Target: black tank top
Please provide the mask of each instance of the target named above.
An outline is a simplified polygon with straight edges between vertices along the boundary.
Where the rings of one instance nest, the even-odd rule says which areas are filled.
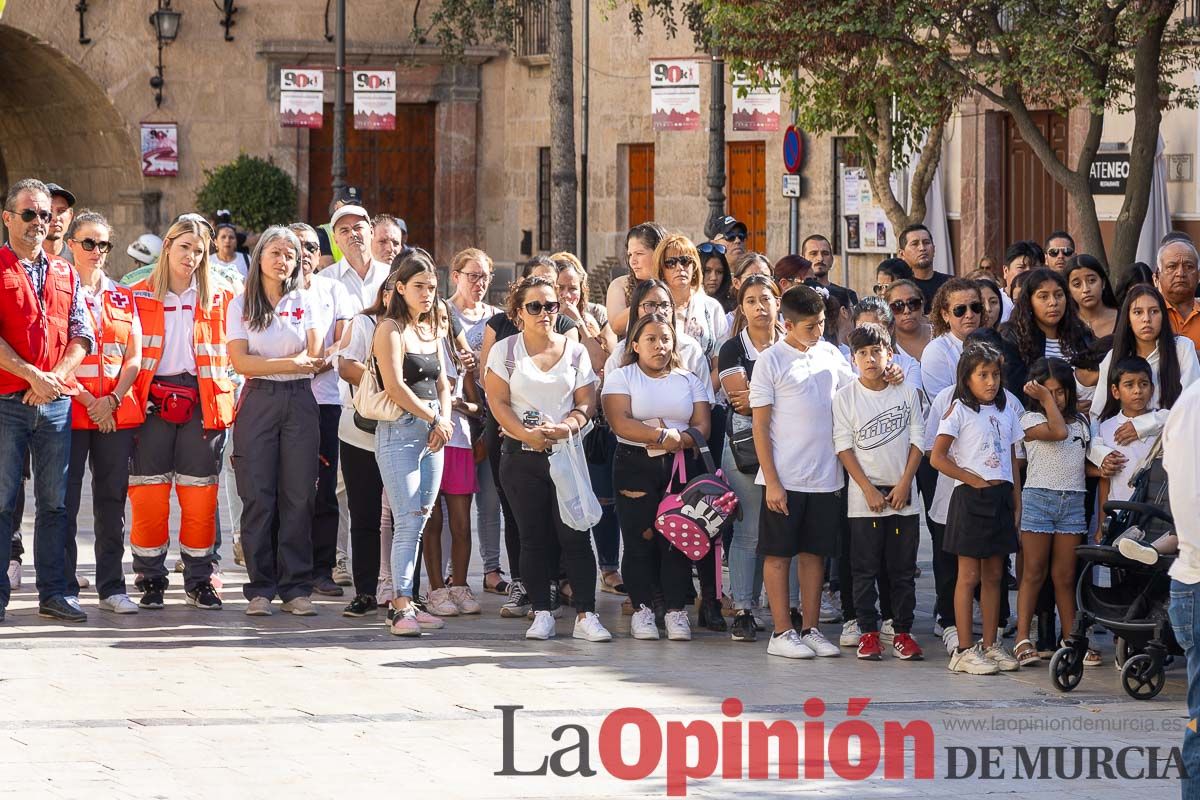
[[[438,396],[436,382],[440,374],[440,353],[436,352],[426,354],[405,352],[403,359],[402,376],[404,382],[417,397],[424,400],[436,400]]]

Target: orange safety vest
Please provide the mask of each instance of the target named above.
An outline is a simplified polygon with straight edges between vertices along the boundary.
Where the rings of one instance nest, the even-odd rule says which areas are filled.
[[[82,361],[75,371],[75,377],[82,387],[98,398],[112,393],[116,388],[132,334],[135,306],[132,292],[126,287],[115,285],[101,293],[101,313],[95,329],[97,346]],[[117,429],[136,428],[145,421],[145,403],[139,401],[135,386],[122,397],[114,415]],[[99,428],[88,415],[86,407],[76,399],[72,404],[72,429],[95,429]]]
[[[194,308],[194,331],[193,342],[204,428],[211,430],[223,430],[231,426],[234,419],[235,403],[234,386],[228,375],[229,362],[225,332],[226,312],[233,295],[230,291],[215,288],[209,312],[204,312],[201,307]],[[143,281],[131,287],[142,325],[143,341],[141,372],[135,386],[141,406],[146,406],[152,381],[163,351],[165,330],[165,314],[163,302],[157,299],[148,281]]]

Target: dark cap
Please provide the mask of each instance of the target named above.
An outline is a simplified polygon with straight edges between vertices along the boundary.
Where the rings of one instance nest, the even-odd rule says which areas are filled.
[[[748,234],[748,229],[746,225],[732,216],[725,216],[718,222],[713,235],[727,237],[736,231],[740,230],[743,235]]]
[[[405,220],[402,218],[397,217],[393,217],[395,224],[406,234],[408,234],[408,229]]]
[[[69,207],[73,207],[76,203],[76,198],[74,194],[56,183],[45,183],[46,187],[51,197],[59,196],[66,200]]]
[[[362,206],[362,200],[361,193],[355,186],[347,186],[342,188],[339,192],[335,193],[331,201],[330,211],[331,215],[338,205],[351,205]]]

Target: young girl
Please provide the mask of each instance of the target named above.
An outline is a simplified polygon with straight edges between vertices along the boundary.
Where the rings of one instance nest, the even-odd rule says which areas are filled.
[[[1022,666],[1038,660],[1038,649],[1027,636],[1039,593],[1049,570],[1053,585],[1055,601],[1064,632],[1072,629],[1075,613],[1074,593],[1076,572],[1075,550],[1087,529],[1085,513],[1085,475],[1086,453],[1090,435],[1085,419],[1078,413],[1073,371],[1066,362],[1057,358],[1042,358],[1032,364],[1024,391],[1029,400],[1028,410],[1019,418],[1024,435],[1028,466],[1022,497],[1021,538],[1022,569],[1018,594],[1017,643],[1013,654]]]
[[[1019,663],[997,640],[1001,588],[1006,556],[1017,550],[1016,521],[1020,513],[1020,482],[1014,446],[1022,437],[1018,420],[1002,389],[1001,373],[1002,357],[998,349],[982,344],[965,350],[957,367],[956,386],[950,407],[941,420],[931,455],[932,466],[955,481],[947,517],[944,550],[955,554],[959,565],[953,605],[959,641],[948,666],[952,671],[981,675],[1018,669]],[[975,586],[980,585],[980,602],[983,619],[983,643],[972,646],[972,609]]]

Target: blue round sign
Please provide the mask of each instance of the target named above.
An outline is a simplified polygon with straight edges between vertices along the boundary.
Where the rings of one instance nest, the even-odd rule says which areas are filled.
[[[783,140],[783,156],[785,168],[788,172],[794,174],[799,172],[803,161],[803,144],[800,131],[795,126],[787,126]]]

